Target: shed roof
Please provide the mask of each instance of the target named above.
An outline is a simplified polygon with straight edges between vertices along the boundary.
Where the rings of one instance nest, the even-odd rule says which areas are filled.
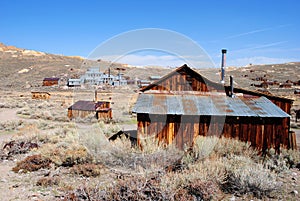
[[[95,102],[93,101],[85,101],[81,100],[79,101],[78,101],[68,108],[69,109],[75,110],[90,111],[96,111],[95,104]]]
[[[112,109],[110,108],[106,108],[98,109],[102,104],[106,104],[108,102],[106,101],[99,101],[95,103],[94,101],[90,101],[80,100],[76,102],[73,105],[68,108],[69,109],[75,110],[88,111],[108,111]]]
[[[50,93],[49,92],[39,91],[33,91],[30,93],[35,94],[46,94],[50,95]]]
[[[251,98],[237,97],[233,98],[223,95],[217,95],[203,96],[187,94],[185,95],[152,94],[151,94],[140,94],[136,103],[133,109],[133,112],[138,113],[161,114],[186,115],[200,115],[219,116],[260,117],[281,117],[279,118],[289,117],[289,115],[282,110],[265,97]]]
[[[52,77],[50,78],[44,78],[43,81],[57,81],[61,78]]]

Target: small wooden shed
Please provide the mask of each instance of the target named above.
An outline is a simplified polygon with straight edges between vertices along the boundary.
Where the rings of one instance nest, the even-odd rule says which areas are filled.
[[[49,86],[58,85],[59,78],[53,77],[49,78],[44,78],[43,81],[43,86]]]
[[[49,99],[51,95],[49,94],[51,93],[45,92],[41,92],[37,91],[35,92],[31,92],[32,96],[32,99],[45,99],[43,100]]]
[[[85,101],[81,100],[79,101],[78,101],[68,108],[68,116],[70,119],[75,118],[84,118],[92,114],[93,116],[94,114],[97,119],[112,119],[112,110],[110,107],[110,102],[103,102],[97,101],[99,102],[89,101]]]

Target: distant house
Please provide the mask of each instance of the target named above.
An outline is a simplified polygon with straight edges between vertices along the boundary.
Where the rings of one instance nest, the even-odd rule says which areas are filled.
[[[81,79],[68,79],[67,86],[70,87],[80,87],[81,85]]]
[[[91,114],[96,116],[95,117],[98,119],[112,119],[112,110],[110,107],[110,102],[104,102],[96,101],[98,102],[90,101],[85,101],[81,100],[79,101],[78,101],[68,108],[68,116],[70,119],[75,118],[84,118]]]
[[[138,80],[137,83],[140,88],[146,87],[151,84],[151,81],[147,80]]]
[[[157,80],[161,79],[161,76],[150,76],[150,78],[149,76],[150,80]]]
[[[32,95],[32,99],[49,99],[50,97],[50,93],[46,92],[31,92]]]
[[[68,82],[68,86],[71,87],[77,86],[81,86],[81,84],[90,85],[105,85],[120,86],[127,85],[127,80],[123,78],[121,73],[120,73],[116,76],[113,75],[109,72],[108,74],[101,72],[100,73],[99,67],[90,67],[92,68],[88,68],[84,75],[83,75],[78,79],[69,79]]]
[[[59,78],[53,77],[55,78],[44,78],[43,81],[43,86],[49,86],[58,85]]]

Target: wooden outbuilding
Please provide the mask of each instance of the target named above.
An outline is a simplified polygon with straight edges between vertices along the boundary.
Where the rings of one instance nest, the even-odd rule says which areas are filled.
[[[112,110],[110,107],[110,102],[104,102],[96,101],[98,102],[90,101],[85,101],[81,100],[79,101],[78,101],[68,108],[68,116],[70,119],[75,118],[84,118],[90,115],[94,115],[97,119],[112,119]]]
[[[49,78],[44,78],[43,81],[43,86],[49,86],[58,85],[59,78],[53,77]]]
[[[32,98],[33,99],[42,99],[47,100],[45,99],[50,99],[50,95],[51,97],[50,93],[46,92],[42,92],[36,91],[38,92],[31,92]]]
[[[278,153],[280,147],[291,148],[295,148],[295,140],[290,140],[291,137],[289,133],[290,125],[290,109],[293,100],[244,89],[236,88],[211,81],[193,70],[186,65],[184,65],[157,81],[142,89],[135,106],[132,111],[137,114],[138,127],[137,132],[138,143],[141,138],[148,136],[155,136],[160,140],[169,144],[174,143],[180,148],[187,146],[191,146],[198,135],[207,136],[222,136],[230,138],[235,138],[246,142],[250,142],[252,146],[264,151],[273,147]]]

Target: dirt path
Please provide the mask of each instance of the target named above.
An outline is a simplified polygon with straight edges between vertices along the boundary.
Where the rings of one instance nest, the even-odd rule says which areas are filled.
[[[1,109],[0,112],[0,122],[7,121],[16,120],[21,119],[16,115],[17,109],[4,108],[6,109]]]

